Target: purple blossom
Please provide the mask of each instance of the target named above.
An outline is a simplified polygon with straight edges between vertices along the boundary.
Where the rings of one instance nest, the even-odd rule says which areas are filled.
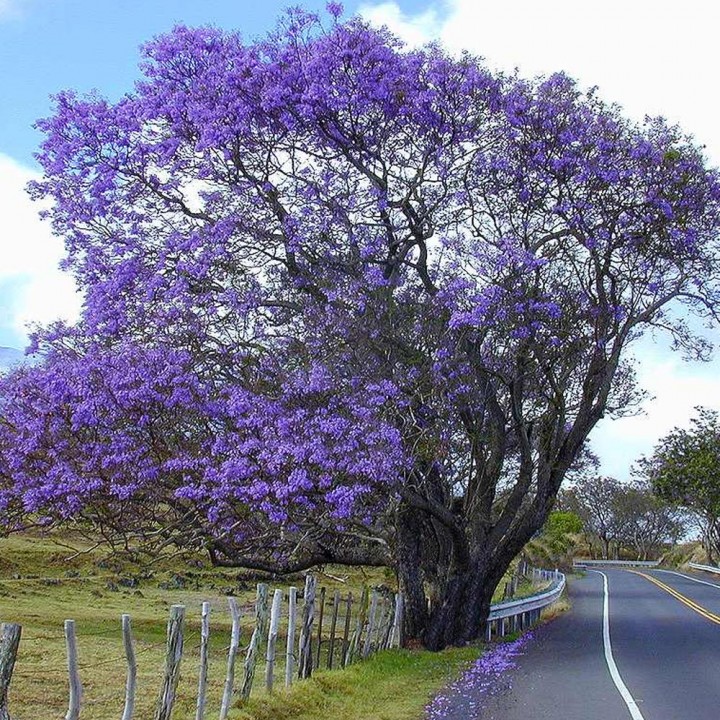
[[[328,2],[326,6],[327,11],[333,18],[337,19],[343,14],[344,10],[343,4],[338,2]]]
[[[527,646],[534,638],[534,632],[527,632],[514,641],[501,643],[486,649],[482,656],[460,675],[460,677],[435,696],[427,706],[425,716],[426,720],[445,720],[466,718],[478,713],[478,705],[484,698],[496,692],[499,687],[504,687],[503,678],[517,666],[516,659],[522,655]]]

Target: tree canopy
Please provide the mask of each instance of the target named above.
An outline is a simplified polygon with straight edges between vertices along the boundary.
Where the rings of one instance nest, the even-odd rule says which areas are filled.
[[[46,361],[1,381],[0,502],[9,530],[28,522],[71,522],[93,528],[111,541],[205,549],[217,563],[286,572],[325,562],[386,564],[396,568],[407,599],[407,632],[434,649],[479,635],[493,591],[512,559],[545,521],[564,478],[575,468],[591,429],[604,414],[621,412],[638,397],[625,349],[648,328],[662,328],[686,354],[705,356],[710,346],[690,331],[684,312],[716,319],[720,183],[693,142],[658,118],[637,125],[562,74],[536,80],[493,74],[473,56],[451,57],[437,45],[410,51],[393,36],[355,19],[340,24],[335,3],[329,22],[298,10],[287,13],[271,36],[248,44],[236,32],[180,26],[144,46],[143,78],[118,102],[66,92],[57,95],[55,114],[37,124],[46,137],[37,157],[45,173],[31,193],[53,201],[47,215],[68,249],[64,263],[86,295],[79,324],[39,330],[33,343]]]
[[[717,411],[698,406],[697,414],[691,421],[689,428],[675,428],[657,443],[651,456],[642,459],[638,469],[653,485],[657,493],[668,501],[684,506],[699,517],[702,525],[705,545],[711,560],[716,560],[720,555],[720,418]]]
[[[635,555],[637,560],[646,560],[659,551],[664,544],[676,542],[685,532],[685,515],[677,504],[656,494],[653,487],[645,480],[623,483],[614,478],[587,475],[571,487],[563,489],[559,497],[559,504],[569,510],[571,515],[578,517],[592,549],[593,540],[599,540],[603,559],[611,559],[611,547],[614,546],[614,557],[619,557],[621,552]]]

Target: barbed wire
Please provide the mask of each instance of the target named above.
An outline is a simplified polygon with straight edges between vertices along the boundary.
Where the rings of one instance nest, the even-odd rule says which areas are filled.
[[[61,668],[54,668],[45,666],[42,670],[32,668],[22,661],[18,663],[18,674],[33,677],[37,677],[49,674],[66,674],[68,670]],[[78,670],[87,670],[112,664],[120,664],[128,662],[124,654],[105,659],[78,664]],[[135,652],[136,656],[145,654],[154,650],[164,650],[166,647],[166,641],[151,643],[145,641],[141,641],[144,647],[136,647]],[[184,636],[184,643],[189,643],[194,641],[200,637],[200,632],[194,631]],[[63,634],[60,638],[65,639]],[[87,636],[88,632],[83,634]]]

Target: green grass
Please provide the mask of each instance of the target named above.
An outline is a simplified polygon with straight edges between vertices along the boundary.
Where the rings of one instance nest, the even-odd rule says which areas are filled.
[[[20,622],[24,628],[10,694],[10,711],[15,720],[40,720],[62,717],[67,709],[67,680],[63,621],[69,617],[76,621],[81,678],[84,692],[82,717],[92,720],[117,720],[123,708],[126,667],[120,629],[120,615],[131,614],[138,661],[138,694],[135,717],[141,720],[152,717],[162,674],[168,606],[178,603],[187,606],[185,650],[174,720],[192,720],[195,711],[201,601],[212,603],[210,663],[207,718],[217,717],[224,682],[231,623],[225,595],[234,591],[242,611],[241,647],[247,646],[254,617],[255,582],[233,571],[213,569],[196,557],[187,562],[171,558],[141,568],[131,560],[107,559],[100,550],[79,554],[46,535],[0,538],[0,622]],[[284,648],[279,647],[275,694],[267,696],[263,690],[264,650],[257,665],[255,688],[248,704],[231,710],[231,720],[418,720],[431,697],[481,652],[479,647],[454,648],[440,653],[400,650],[386,651],[342,670],[316,672],[311,680],[296,682],[289,691],[283,687],[284,669],[282,663]],[[325,586],[329,598],[337,588],[345,596],[350,589],[357,600],[363,586],[394,585],[393,575],[383,570],[351,570],[327,567],[327,575],[319,575],[319,584]],[[90,549],[79,539],[66,536],[60,540],[79,549]],[[518,588],[517,598],[538,591],[527,581]],[[277,582],[277,586],[302,585],[302,577]],[[237,661],[236,679],[242,674],[243,651]],[[325,632],[330,619],[326,608]]]
[[[424,707],[435,693],[481,653],[478,647],[451,648],[440,653],[401,650],[385,651],[366,661],[337,672],[318,672],[311,680],[299,683],[289,691],[283,691],[269,698],[258,697],[250,700],[249,704],[232,715],[233,720],[366,720],[415,720],[422,717]]]
[[[210,664],[207,717],[217,717],[224,680],[231,625],[225,596],[232,588],[242,609],[242,647],[248,643],[254,614],[255,582],[239,580],[235,571],[213,569],[194,560],[189,566],[170,559],[142,569],[129,560],[108,559],[98,550],[78,555],[46,535],[0,538],[0,622],[19,622],[24,628],[10,694],[11,715],[19,720],[61,718],[67,709],[67,677],[63,621],[69,617],[76,622],[80,671],[84,694],[82,716],[94,720],[116,720],[123,708],[126,667],[120,629],[120,615],[131,614],[138,660],[138,695],[135,716],[141,720],[152,716],[162,675],[168,606],[177,603],[187,605],[185,650],[174,720],[189,720],[194,717],[199,655],[200,606],[205,599],[212,603]],[[247,707],[233,710],[233,718],[294,718],[305,720],[328,717],[338,720],[357,717],[395,720],[420,717],[427,700],[461,665],[479,654],[472,647],[438,654],[416,651],[389,651],[343,670],[317,673],[311,681],[297,682],[289,692],[282,687],[284,671],[281,661],[276,669],[278,691],[270,698],[263,694],[264,650],[257,667],[255,689]],[[382,570],[348,571],[344,568],[327,568],[328,574],[318,576],[330,598],[336,588],[359,597],[363,585],[393,585],[393,576]],[[88,550],[81,540],[65,536],[61,542]],[[292,581],[280,580],[278,586],[303,585],[301,576]],[[243,652],[237,662],[236,679],[242,672]],[[183,587],[172,587],[181,574]],[[124,587],[127,582],[138,583],[133,587]],[[277,648],[281,660],[285,650]]]

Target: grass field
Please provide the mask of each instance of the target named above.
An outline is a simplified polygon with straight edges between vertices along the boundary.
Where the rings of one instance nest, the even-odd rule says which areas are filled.
[[[83,685],[82,720],[118,720],[124,703],[126,667],[119,618],[124,612],[131,615],[138,661],[138,692],[135,719],[151,720],[162,676],[167,618],[171,604],[186,605],[185,650],[174,720],[189,720],[195,717],[199,655],[201,602],[211,601],[210,663],[207,718],[217,717],[225,675],[231,625],[226,595],[235,594],[242,611],[241,646],[246,647],[254,619],[255,581],[235,571],[213,569],[197,558],[190,561],[165,560],[144,566],[109,558],[74,538],[37,535],[0,539],[0,622],[18,622],[24,627],[10,694],[10,710],[14,720],[47,720],[63,717],[68,703],[64,619],[76,621],[81,680]],[[481,652],[479,645],[436,653],[400,650],[387,651],[340,671],[317,671],[310,681],[296,682],[290,691],[284,690],[282,660],[277,667],[277,691],[269,698],[262,687],[263,657],[258,663],[256,684],[249,702],[230,711],[233,720],[418,720],[431,696]],[[351,589],[357,599],[363,586],[394,585],[393,574],[383,570],[331,568],[319,576],[319,584],[326,587],[329,598],[336,588],[344,595]],[[537,591],[528,581],[518,587],[518,597]],[[303,577],[280,580],[276,586],[303,585]],[[244,653],[240,654],[236,678],[241,674]],[[500,583],[495,600],[501,599],[504,583]]]
[[[226,598],[229,592],[236,595],[243,614],[241,646],[248,642],[254,613],[255,582],[238,580],[238,572],[219,571],[198,563],[177,571],[177,562],[143,567],[105,559],[99,550],[77,555],[67,544],[89,549],[65,536],[62,546],[48,536],[0,538],[0,621],[22,623],[23,634],[10,694],[10,710],[15,720],[39,720],[62,717],[67,708],[67,676],[63,623],[68,617],[76,621],[81,679],[83,684],[83,718],[90,720],[117,720],[123,708],[126,667],[120,631],[120,615],[131,614],[138,660],[138,697],[135,717],[140,720],[151,719],[162,675],[166,626],[169,606],[178,603],[187,606],[185,651],[174,719],[185,720],[194,717],[199,656],[200,605],[206,600],[212,603],[208,717],[217,717],[224,682],[231,623]],[[313,680],[296,684],[289,694],[283,688],[269,699],[259,687],[245,708],[232,710],[233,718],[294,718],[305,720],[330,716],[338,720],[369,717],[390,720],[419,718],[430,695],[466,662],[479,654],[479,648],[462,648],[439,654],[390,650],[344,671],[318,672]],[[330,595],[336,588],[359,595],[362,585],[393,584],[393,577],[382,570],[348,572],[332,567],[327,571],[337,577],[345,575],[346,583],[321,575],[319,580]],[[258,663],[258,675],[262,675],[264,662]],[[237,664],[241,673],[243,655]],[[301,576],[293,584],[302,586]],[[292,584],[284,579],[280,587]]]

